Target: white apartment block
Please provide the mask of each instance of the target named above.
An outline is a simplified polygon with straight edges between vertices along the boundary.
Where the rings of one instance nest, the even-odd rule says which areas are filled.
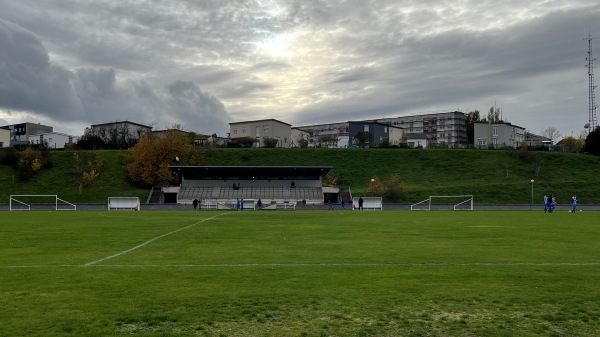
[[[375,122],[392,125],[403,128],[406,133],[417,134],[422,134],[426,136],[428,143],[444,143],[449,146],[453,146],[461,144],[466,145],[468,141],[466,129],[466,114],[458,111],[449,112],[413,115],[384,118],[373,120]]]
[[[28,135],[28,143],[34,145],[38,145],[45,144],[48,148],[57,149],[61,149],[65,148],[65,144],[73,143],[77,143],[78,137],[62,133],[54,132],[49,133],[45,133],[33,135]]]
[[[403,129],[402,133],[417,134],[423,134],[426,138],[428,144],[435,143],[444,143],[449,146],[462,145],[467,145],[468,140],[466,129],[466,114],[458,111],[449,112],[403,116],[365,120],[362,122],[369,122],[385,124]],[[309,135],[309,144],[318,144],[321,137],[326,135],[335,134],[340,139],[344,139],[348,142],[349,132],[349,122],[334,123],[300,126],[293,128],[301,130]]]

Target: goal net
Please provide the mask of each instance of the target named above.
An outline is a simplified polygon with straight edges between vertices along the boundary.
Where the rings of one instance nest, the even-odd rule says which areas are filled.
[[[411,205],[411,210],[473,210],[473,195],[451,195],[447,196],[431,196],[427,199],[415,204]]]
[[[140,202],[138,197],[108,197],[108,211],[115,210],[133,210],[140,211]]]
[[[59,198],[57,195],[10,195],[9,207],[10,211],[17,211],[21,210],[25,211],[36,210],[76,210],[76,205]]]

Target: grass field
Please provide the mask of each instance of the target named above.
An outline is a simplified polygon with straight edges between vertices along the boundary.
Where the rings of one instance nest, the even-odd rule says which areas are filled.
[[[265,336],[596,336],[600,330],[600,255],[598,213],[592,212],[545,214],[541,212],[395,212],[316,211],[208,212],[103,212],[86,211],[80,212],[3,212],[0,222],[0,336]]]

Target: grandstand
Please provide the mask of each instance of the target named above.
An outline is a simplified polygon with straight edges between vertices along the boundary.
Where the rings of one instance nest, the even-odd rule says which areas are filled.
[[[181,185],[162,189],[165,194],[164,200],[170,200],[179,204],[192,204],[194,199],[198,199],[202,203],[215,204],[232,204],[238,199],[249,199],[260,200],[265,205],[285,204],[290,202],[306,204],[322,204],[323,197],[322,178],[330,171],[332,167],[296,166],[170,166],[169,168],[177,173],[181,179]]]

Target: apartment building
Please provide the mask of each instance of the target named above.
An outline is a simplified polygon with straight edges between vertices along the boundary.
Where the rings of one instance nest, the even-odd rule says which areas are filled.
[[[359,121],[362,122],[383,124],[403,129],[402,133],[409,133],[414,135],[421,134],[425,136],[428,144],[437,143],[444,143],[449,146],[467,145],[468,141],[466,129],[467,115],[456,110],[451,112],[424,114],[373,119]],[[323,136],[333,135],[337,135],[339,141],[337,147],[344,147],[352,141],[350,134],[350,122],[341,122],[337,123],[333,123],[299,126],[293,128],[298,129],[308,135],[309,144],[318,145]]]

